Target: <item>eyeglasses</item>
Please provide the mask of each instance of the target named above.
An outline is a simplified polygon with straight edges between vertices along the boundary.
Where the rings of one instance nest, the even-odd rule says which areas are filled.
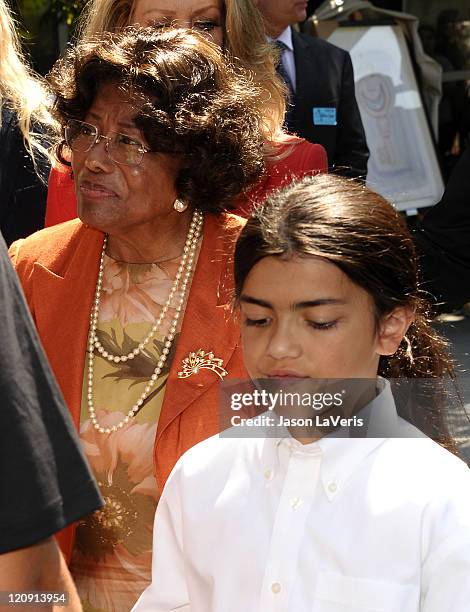
[[[100,135],[96,126],[79,120],[70,120],[65,129],[65,139],[67,144],[72,151],[78,153],[84,153],[90,151],[101,139],[105,139],[105,149],[110,159],[118,164],[129,166],[137,166],[142,162],[144,154],[150,151],[143,144],[127,135],[116,132],[110,132],[111,136]]]

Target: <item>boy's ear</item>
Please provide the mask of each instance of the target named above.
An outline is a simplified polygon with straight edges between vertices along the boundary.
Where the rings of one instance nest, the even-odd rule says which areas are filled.
[[[380,323],[378,335],[378,345],[377,352],[381,355],[393,355],[398,348],[410,325],[413,321],[415,317],[414,310],[410,307],[404,306],[395,308],[392,312],[385,316]]]

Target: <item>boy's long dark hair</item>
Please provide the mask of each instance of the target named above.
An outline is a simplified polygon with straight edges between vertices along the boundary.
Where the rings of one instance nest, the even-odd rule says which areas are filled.
[[[415,319],[395,354],[381,357],[378,374],[390,379],[411,378],[454,378],[453,362],[447,350],[447,343],[431,326],[428,305],[419,288],[417,256],[412,238],[403,219],[385,199],[362,184],[333,175],[318,175],[293,184],[271,196],[265,204],[249,219],[238,240],[235,252],[235,298],[239,298],[247,275],[257,262],[266,256],[291,257],[320,257],[336,265],[355,283],[366,291],[373,299],[377,324],[396,307],[403,306],[411,307],[415,313]],[[433,415],[435,439],[454,450],[447,428],[440,417],[438,425]]]

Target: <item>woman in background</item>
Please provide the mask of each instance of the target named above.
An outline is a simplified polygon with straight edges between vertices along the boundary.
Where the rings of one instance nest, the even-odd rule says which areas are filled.
[[[0,0],[0,108],[1,112],[0,133],[0,229],[8,245],[18,238],[25,237],[44,226],[47,178],[50,166],[46,152],[47,146],[45,132],[52,121],[46,109],[46,90],[40,79],[32,73],[22,54],[18,37],[12,17],[4,0]]]
[[[81,36],[84,40],[104,31],[116,32],[131,24],[159,27],[173,24],[198,30],[222,48],[233,61],[252,72],[255,85],[259,87],[257,102],[262,120],[262,131],[265,143],[266,172],[257,185],[248,193],[242,195],[236,205],[238,214],[247,215],[255,203],[261,202],[269,192],[289,182],[292,178],[327,170],[327,156],[323,147],[284,133],[282,129],[285,113],[285,87],[276,73],[275,64],[276,57],[271,46],[267,43],[262,17],[252,0],[143,0],[91,0],[86,6],[81,21]],[[51,225],[74,218],[76,214],[76,200],[69,172],[63,169],[53,169],[50,179],[46,220],[46,225]]]

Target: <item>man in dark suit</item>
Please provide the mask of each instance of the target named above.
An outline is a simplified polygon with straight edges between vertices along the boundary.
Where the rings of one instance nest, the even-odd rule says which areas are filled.
[[[291,93],[291,106],[287,114],[286,121],[289,130],[310,141],[324,146],[327,152],[330,168],[344,175],[365,178],[367,171],[368,150],[363,126],[355,96],[353,70],[349,53],[323,40],[298,33],[290,26],[306,19],[307,0],[258,0],[258,7],[264,17],[269,38],[276,43],[282,54],[278,70],[285,81]]]

